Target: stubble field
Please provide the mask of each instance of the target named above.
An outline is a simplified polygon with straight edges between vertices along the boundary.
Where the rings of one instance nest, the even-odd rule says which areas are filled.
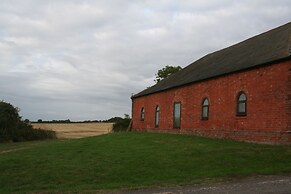
[[[80,138],[84,137],[95,136],[109,133],[111,132],[113,127],[113,123],[34,123],[31,125],[35,128],[38,128],[55,131],[58,138]]]

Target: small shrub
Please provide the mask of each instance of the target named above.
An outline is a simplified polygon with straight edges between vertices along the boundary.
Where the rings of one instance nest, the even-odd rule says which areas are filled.
[[[119,117],[115,119],[115,122],[113,126],[113,131],[115,132],[126,131],[128,128],[130,124],[131,120],[129,117],[121,118]]]

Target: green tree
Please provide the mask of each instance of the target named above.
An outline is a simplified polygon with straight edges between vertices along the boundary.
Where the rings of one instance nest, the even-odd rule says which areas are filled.
[[[154,81],[157,83],[171,75],[181,70],[182,68],[179,66],[167,66],[169,65],[166,66],[163,68],[159,70],[158,71],[156,75],[155,73],[156,79]]]
[[[128,114],[124,114],[124,118],[119,117],[115,117],[111,119],[114,120],[113,130],[114,132],[125,131],[127,130],[130,124],[131,120],[130,116]]]
[[[0,101],[0,129],[15,129],[20,121],[21,118],[18,113],[19,111],[19,109],[14,107],[9,103],[3,102],[5,101]]]
[[[14,107],[14,106],[9,103],[2,101],[0,101],[0,143],[3,142],[14,142],[32,140],[47,139],[51,139],[56,138],[55,132],[53,131],[38,129],[34,129],[30,124],[28,118],[24,121],[22,121],[20,116],[19,115],[19,109]]]

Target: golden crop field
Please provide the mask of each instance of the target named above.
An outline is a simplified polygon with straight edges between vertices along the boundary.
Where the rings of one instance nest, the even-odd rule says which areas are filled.
[[[55,131],[58,138],[78,138],[92,136],[100,135],[104,134],[109,133],[111,132],[113,127],[113,123],[32,123],[33,128],[38,128]]]

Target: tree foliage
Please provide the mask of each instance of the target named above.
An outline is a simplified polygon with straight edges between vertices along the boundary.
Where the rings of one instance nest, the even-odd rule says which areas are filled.
[[[115,117],[110,120],[114,122],[113,129],[114,132],[126,131],[128,128],[130,124],[131,120],[128,114],[126,114],[125,113],[124,118],[119,117]]]
[[[19,123],[20,119],[21,119],[18,113],[19,109],[14,107],[9,103],[3,102],[5,101],[0,101],[0,129],[8,128],[13,129],[15,129]]]
[[[22,121],[20,116],[19,115],[19,109],[14,107],[14,106],[9,103],[2,101],[0,101],[0,142],[14,142],[31,140],[48,139],[56,138],[55,132],[53,131],[44,130],[40,129],[35,129],[29,124],[29,120],[25,119],[27,120]]]
[[[159,70],[158,71],[156,75],[155,73],[156,79],[154,81],[157,83],[173,74],[181,70],[182,68],[179,66],[167,66],[169,65],[166,66],[163,68]]]

